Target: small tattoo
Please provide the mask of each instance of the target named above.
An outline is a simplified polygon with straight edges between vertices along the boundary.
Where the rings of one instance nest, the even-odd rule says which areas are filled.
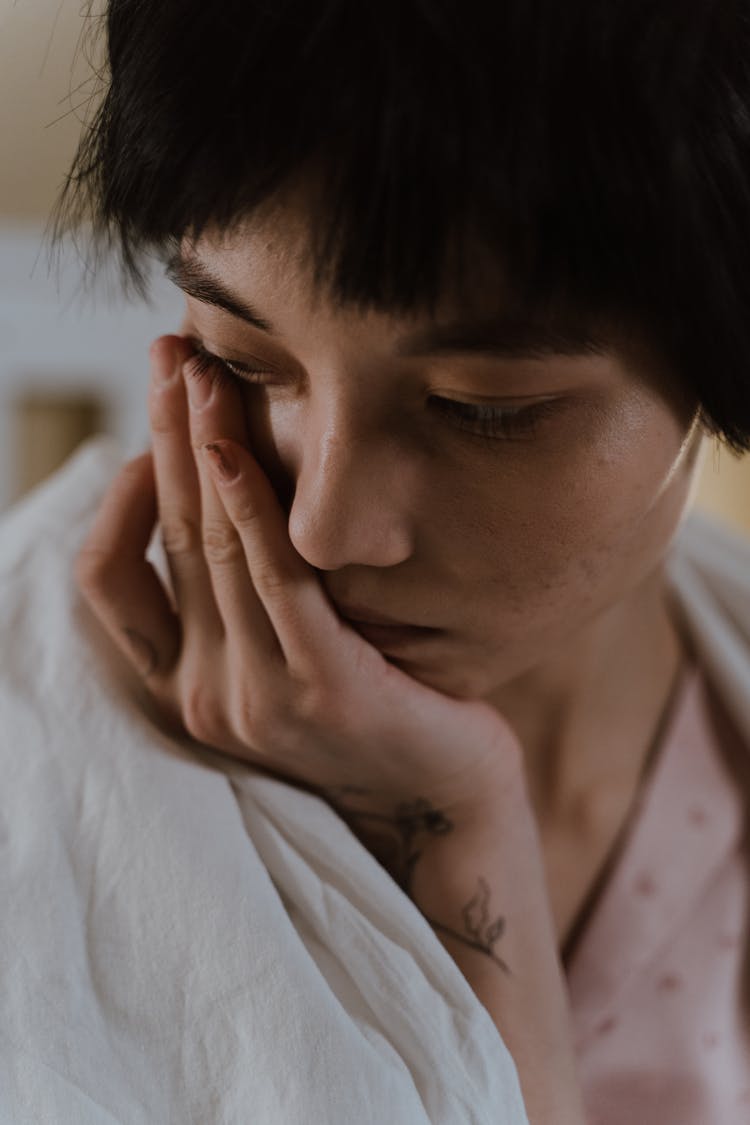
[[[401,803],[396,807],[395,823],[401,843],[402,873],[402,885],[407,894],[410,893],[414,868],[422,853],[414,847],[415,840],[424,834],[432,836],[447,834],[455,827],[442,810],[434,809],[425,799],[418,799],[411,803]]]
[[[499,915],[494,920],[490,919],[489,905],[490,889],[486,881],[479,877],[479,891],[464,908],[462,916],[467,934],[479,944],[484,946],[488,953],[492,952],[496,943],[503,935],[505,928],[505,918]]]
[[[423,853],[423,842],[426,837],[448,835],[454,828],[454,824],[444,811],[433,806],[424,797],[398,803],[392,816],[353,807],[345,799],[372,798],[372,791],[352,785],[316,788],[316,792],[336,809],[362,843],[386,869],[407,895],[411,898],[414,870]],[[425,914],[426,919],[434,929],[489,957],[503,972],[510,973],[509,967],[495,949],[507,928],[503,915],[492,916],[490,909],[490,886],[484,878],[478,877],[478,889],[461,911],[463,932],[450,928]]]
[[[420,831],[424,831],[431,835],[444,835],[452,829],[453,825],[442,810],[434,809],[425,799],[418,799],[412,803],[402,803],[397,806],[396,813],[396,823],[401,831],[405,838],[410,838]]]
[[[462,917],[465,933],[460,933],[428,919],[434,927],[486,955],[506,973],[510,972],[508,965],[495,950],[496,945],[504,934],[506,925],[504,916],[498,915],[492,920],[489,907],[490,889],[485,879],[478,877],[479,890],[462,909]]]
[[[435,808],[423,798],[397,804],[392,816],[363,809],[346,802],[346,798],[371,798],[372,791],[352,785],[318,788],[317,792],[335,808],[364,845],[387,870],[406,893],[410,894],[413,868],[422,854],[416,843],[425,836],[446,835],[455,826],[442,810]]]

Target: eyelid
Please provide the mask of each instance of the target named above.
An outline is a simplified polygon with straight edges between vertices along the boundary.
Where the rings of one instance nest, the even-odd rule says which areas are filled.
[[[462,408],[469,410],[473,407],[489,416],[495,414],[499,420],[503,416],[509,420],[518,415],[530,414],[535,406],[541,410],[546,404],[559,403],[561,394],[527,396],[520,399],[516,396],[503,397],[480,395],[472,396],[464,392],[431,390],[427,398],[442,402],[447,409],[454,408],[458,411]],[[227,370],[231,376],[247,385],[262,385],[268,380],[279,375],[270,365],[260,363],[256,368],[242,361],[231,359],[210,350],[198,337],[189,337],[196,351],[206,364],[214,364]]]
[[[468,391],[430,390],[429,398],[443,398],[445,402],[456,403],[460,406],[475,406],[487,409],[496,409],[497,413],[504,412],[511,413],[525,409],[531,406],[541,406],[545,403],[558,403],[564,396],[560,394],[538,395],[509,395],[505,396],[491,395],[470,395]]]
[[[544,422],[549,417],[558,415],[565,400],[558,397],[551,397],[516,406],[469,403],[433,395],[431,401],[434,409],[450,421],[457,430],[465,432],[469,438],[496,446],[501,442],[533,439]],[[472,410],[477,411],[476,415],[472,415]]]
[[[216,352],[207,347],[198,337],[191,337],[190,341],[198,354],[206,361],[222,365],[238,378],[247,381],[255,375],[274,375],[274,368],[270,365],[261,361],[255,366],[239,360],[231,359]]]
[[[229,359],[222,357],[215,357],[222,363],[233,373],[235,373],[241,378],[250,376],[265,375],[269,375],[273,373],[266,367],[252,367],[239,361]]]

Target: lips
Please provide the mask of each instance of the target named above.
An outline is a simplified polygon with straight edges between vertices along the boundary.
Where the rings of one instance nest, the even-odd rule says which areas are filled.
[[[346,605],[338,605],[339,612],[351,627],[368,642],[382,651],[387,652],[437,636],[444,631],[438,628],[411,624],[374,611],[362,606]]]
[[[414,626],[376,625],[347,620],[348,624],[365,640],[375,647],[383,652],[392,652],[413,644],[427,641],[439,635],[440,630]]]
[[[345,619],[354,624],[369,625],[381,627],[389,627],[402,629],[406,628],[418,631],[435,631],[433,627],[417,625],[385,615],[361,606],[337,604],[337,608],[339,612]]]

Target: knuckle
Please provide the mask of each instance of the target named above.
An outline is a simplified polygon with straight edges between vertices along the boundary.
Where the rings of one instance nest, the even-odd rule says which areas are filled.
[[[328,693],[324,685],[317,677],[303,680],[298,677],[295,681],[292,690],[295,712],[305,726],[316,727],[328,711]]]
[[[241,712],[241,728],[245,739],[259,755],[265,756],[269,747],[273,745],[276,740],[277,725],[274,718],[267,709],[260,709],[245,702]]]
[[[259,561],[252,569],[252,580],[259,592],[272,598],[277,603],[289,597],[290,588],[289,578],[276,563],[269,560],[267,561]]]
[[[291,683],[273,685],[268,682],[261,690],[250,695],[245,688],[239,695],[235,693],[232,707],[233,729],[241,732],[243,745],[251,749],[254,759],[260,764],[293,776],[305,777],[310,767],[310,740],[315,728],[306,722],[304,708],[299,708],[295,684]]]
[[[237,563],[243,555],[242,545],[231,525],[219,522],[207,522],[203,528],[203,547],[207,561],[212,564],[223,565]]]
[[[267,687],[263,690],[249,694],[244,690],[239,698],[234,699],[234,708],[238,720],[237,724],[246,739],[258,753],[263,754],[272,746],[277,754],[282,748],[282,729],[283,707],[278,692],[271,687]]]
[[[246,497],[237,500],[234,507],[232,519],[234,524],[240,529],[246,529],[252,533],[261,520],[261,514],[254,502]]]
[[[162,515],[161,525],[164,547],[168,555],[175,556],[182,556],[195,553],[200,549],[201,535],[199,524],[196,519],[184,513],[176,512],[169,512]]]
[[[287,731],[302,731],[308,733],[321,730],[336,731],[339,725],[339,715],[342,704],[340,693],[333,691],[325,679],[318,674],[307,676],[295,676],[291,681],[284,699],[279,700],[277,722],[283,725]]]
[[[182,716],[185,727],[191,735],[199,741],[210,743],[222,739],[226,732],[226,725],[222,708],[213,694],[199,683],[186,688],[182,703]]]

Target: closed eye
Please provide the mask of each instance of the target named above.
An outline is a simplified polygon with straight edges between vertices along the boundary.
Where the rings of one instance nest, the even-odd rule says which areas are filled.
[[[560,400],[548,400],[516,407],[510,407],[486,404],[472,404],[437,396],[430,396],[430,405],[451,423],[461,429],[482,437],[499,440],[534,436],[540,423],[557,410]]]
[[[207,377],[218,386],[224,385],[228,382],[236,384],[240,382],[253,384],[264,383],[270,374],[266,369],[252,367],[239,361],[225,359],[210,352],[193,339],[192,342],[195,352],[191,365],[191,374],[198,379]]]
[[[448,424],[472,436],[493,441],[527,439],[535,436],[540,424],[559,408],[559,400],[552,399],[514,407],[464,402],[430,394],[428,401],[430,408],[442,416]],[[241,384],[264,385],[273,374],[267,370],[220,357],[204,348],[198,341],[192,340],[195,351],[190,372],[197,380],[207,376],[217,387]]]

